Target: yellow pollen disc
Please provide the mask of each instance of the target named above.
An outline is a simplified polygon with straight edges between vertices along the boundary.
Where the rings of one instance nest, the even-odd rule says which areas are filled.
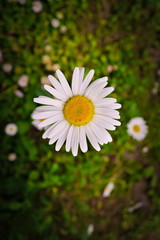
[[[81,126],[85,125],[91,121],[94,115],[94,106],[92,102],[86,97],[78,95],[71,97],[65,104],[63,110],[64,116],[67,121],[72,125],[77,126]]]
[[[133,128],[134,133],[135,132],[139,132],[140,131],[140,127],[138,125],[134,125]]]

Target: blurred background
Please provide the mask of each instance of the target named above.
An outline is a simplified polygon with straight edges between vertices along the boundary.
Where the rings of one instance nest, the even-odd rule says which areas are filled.
[[[0,185],[0,234],[2,239],[9,240],[59,240],[63,239],[74,240],[100,239],[105,240],[160,240],[160,133],[159,129],[160,117],[160,96],[159,87],[160,69],[158,65],[160,61],[160,47],[159,43],[160,21],[160,2],[156,0],[136,0],[132,1],[124,0],[67,0],[49,0],[43,1],[17,0],[2,0],[0,6],[1,16],[0,24],[1,30],[0,34],[1,96],[1,124]],[[77,66],[84,66],[87,72],[91,69],[95,69],[94,79],[105,76],[109,76],[109,86],[115,86],[115,91],[110,96],[117,98],[118,102],[122,104],[120,111],[122,125],[112,132],[113,142],[103,146],[101,152],[96,152],[90,145],[88,152],[84,154],[80,152],[77,157],[73,157],[71,153],[66,153],[64,146],[60,152],[56,152],[53,145],[49,146],[47,140],[42,139],[43,130],[37,129],[30,116],[37,105],[33,102],[33,98],[42,95],[47,95],[42,86],[48,82],[47,76],[50,74],[55,75],[55,71],[60,68],[70,82],[73,70]],[[133,117],[142,117],[148,126],[148,133],[144,140],[138,141],[129,136],[127,129],[127,124]]]

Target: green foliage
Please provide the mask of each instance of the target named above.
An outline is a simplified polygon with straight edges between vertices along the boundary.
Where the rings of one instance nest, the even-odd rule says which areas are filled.
[[[12,72],[5,72],[2,66],[1,83],[1,139],[0,184],[0,223],[1,237],[6,240],[59,240],[63,239],[76,240],[98,239],[105,240],[127,240],[160,239],[160,219],[159,215],[160,209],[159,165],[160,161],[160,140],[159,124],[160,120],[159,93],[153,94],[154,82],[158,82],[159,42],[158,33],[160,29],[159,22],[160,2],[153,0],[119,1],[61,0],[53,0],[43,1],[43,10],[36,14],[32,9],[32,1],[29,0],[22,4],[15,0],[1,2],[1,32],[0,37],[2,55],[1,66],[5,63],[10,63],[13,67]],[[112,95],[122,104],[121,115],[122,125],[112,134],[113,142],[103,146],[101,151],[97,152],[89,145],[89,150],[86,154],[81,153],[75,158],[63,148],[60,152],[56,152],[53,145],[49,146],[47,141],[41,138],[42,132],[36,129],[32,124],[31,115],[36,106],[33,102],[33,97],[45,94],[40,79],[50,74],[55,75],[56,64],[58,64],[70,83],[73,68],[77,66],[85,66],[86,72],[91,68],[95,69],[95,79],[107,75],[109,76],[109,86],[115,86],[115,91]],[[130,137],[127,132],[127,124],[130,119],[138,116],[144,117],[149,127],[149,133],[143,141],[138,142]],[[14,136],[7,136],[4,130],[7,123],[16,123],[19,132]],[[102,195],[105,185],[113,180],[115,188],[110,198],[103,198]],[[20,76],[26,74],[29,78],[28,86],[21,88],[17,83]],[[51,18],[58,18],[58,13],[62,14],[59,28],[51,27]],[[143,206],[131,213],[126,209],[142,201]],[[96,227],[91,237],[87,236],[87,226],[92,223]],[[8,153],[16,153],[17,157],[15,161],[8,161]],[[14,94],[15,90],[21,90],[24,94],[24,98],[19,98]],[[48,64],[43,63],[45,54],[50,57]],[[147,153],[142,152],[143,147],[150,149]],[[66,32],[61,31],[61,26],[66,26]],[[113,71],[106,70],[108,66],[114,67]]]

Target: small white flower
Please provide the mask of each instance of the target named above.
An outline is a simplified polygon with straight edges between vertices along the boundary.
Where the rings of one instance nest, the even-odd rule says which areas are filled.
[[[128,134],[132,136],[135,139],[139,141],[144,139],[148,131],[148,126],[146,124],[145,120],[141,117],[134,117],[136,118],[132,118],[127,125],[128,130]]]
[[[25,97],[24,96],[24,93],[23,92],[19,90],[15,90],[14,94],[18,97],[21,98]]]
[[[13,161],[16,160],[17,156],[15,153],[9,153],[8,155],[8,159],[9,161]]]
[[[21,78],[18,79],[18,85],[21,87],[26,87],[28,85],[28,81],[29,79],[27,75],[23,75],[19,77]]]
[[[12,71],[13,67],[10,63],[5,63],[5,65],[4,63],[2,67],[4,71],[9,73],[10,72]]]
[[[93,224],[89,224],[87,230],[87,234],[90,236],[94,231],[94,225]]]
[[[26,0],[18,0],[18,2],[22,5],[24,5],[26,2]]]
[[[48,77],[44,76],[43,77],[42,76],[40,80],[42,85],[46,84],[51,85],[50,81],[49,81]]]
[[[45,46],[45,51],[49,52],[52,51],[52,46],[48,45]]]
[[[142,150],[143,153],[147,153],[149,150],[149,149],[146,145]]]
[[[67,27],[64,25],[63,24],[60,28],[60,32],[63,33],[65,33],[67,31]]]
[[[60,23],[58,19],[54,18],[51,20],[51,23],[52,27],[57,28],[59,27]]]
[[[109,183],[108,183],[104,189],[102,196],[105,197],[109,197],[114,188],[114,184],[115,183],[111,182]]]
[[[43,6],[41,1],[34,1],[32,4],[32,10],[36,13],[38,13],[42,11]]]
[[[38,127],[45,127],[50,125],[43,135],[42,138],[49,138],[49,145],[57,142],[55,148],[58,152],[66,140],[66,150],[67,152],[71,150],[73,155],[77,157],[79,145],[83,153],[88,151],[87,137],[93,148],[100,152],[100,145],[106,144],[112,141],[112,137],[107,130],[115,130],[121,123],[114,119],[120,119],[119,111],[115,110],[121,108],[121,105],[117,103],[115,98],[105,98],[115,89],[112,87],[106,87],[108,78],[104,77],[90,83],[94,74],[94,70],[91,70],[84,78],[84,68],[76,67],[73,73],[71,87],[69,85],[63,73],[58,69],[56,72],[59,81],[54,77],[50,75],[49,79],[53,87],[46,85],[43,87],[54,97],[41,96],[37,98],[34,98],[34,102],[46,105],[36,108],[38,112],[32,115],[33,119],[45,119],[43,122],[39,123]]]
[[[143,202],[139,202],[133,206],[128,208],[128,212],[131,213],[140,208],[143,207],[144,203]]]
[[[18,133],[18,129],[16,125],[17,124],[11,123],[10,123],[6,125],[5,129],[5,133],[8,135],[12,136],[16,135],[17,131]]]

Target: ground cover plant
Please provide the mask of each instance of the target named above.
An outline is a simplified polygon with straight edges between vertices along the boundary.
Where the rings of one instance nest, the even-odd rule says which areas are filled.
[[[76,240],[98,239],[107,240],[126,240],[130,239],[139,240],[160,240],[160,189],[159,185],[160,173],[159,165],[160,161],[160,133],[159,129],[160,113],[159,79],[160,77],[159,58],[160,4],[157,0],[135,1],[101,0],[97,1],[83,0],[49,0],[45,1],[15,0],[1,1],[0,39],[1,91],[1,131],[0,190],[0,230],[1,238],[8,240],[59,240],[63,239]],[[49,84],[47,76],[51,75],[55,76],[56,70],[59,69],[64,72],[70,84],[72,73],[75,67],[85,67],[87,72],[91,69],[96,70],[93,80],[108,75],[108,86],[116,89],[110,96],[116,99],[122,106],[120,110],[121,120],[121,126],[111,133],[114,142],[103,145],[100,152],[95,151],[89,143],[89,151],[85,153],[79,152],[75,158],[71,153],[66,153],[64,145],[58,153],[53,145],[49,145],[47,140],[42,139],[43,130],[38,129],[31,116],[37,106],[32,99],[41,95],[50,96],[44,91],[43,84]],[[135,132],[129,130],[129,122],[138,117],[142,118],[136,125]],[[146,124],[147,128],[140,137],[135,134],[137,130]]]

